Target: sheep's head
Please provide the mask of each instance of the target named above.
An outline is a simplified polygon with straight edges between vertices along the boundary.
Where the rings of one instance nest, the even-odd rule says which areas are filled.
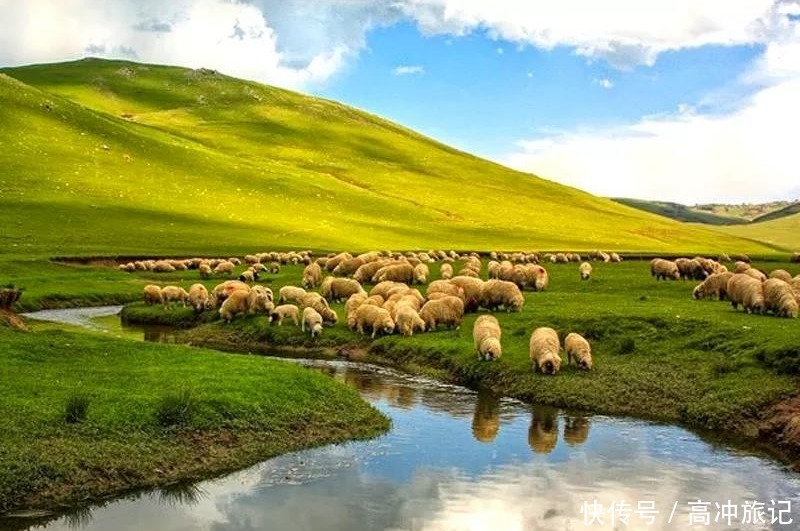
[[[702,285],[699,285],[694,288],[693,293],[693,298],[696,300],[704,298],[705,294],[704,289]]]
[[[493,360],[498,358],[502,355],[502,350],[500,342],[495,338],[487,338],[483,340],[482,349],[486,360]]]
[[[543,373],[553,375],[560,369],[561,359],[556,355],[548,354],[545,359],[540,366]]]

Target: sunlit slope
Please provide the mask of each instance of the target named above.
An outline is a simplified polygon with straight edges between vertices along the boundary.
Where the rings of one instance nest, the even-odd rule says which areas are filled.
[[[770,252],[766,246],[655,216],[462,153],[392,123],[341,104],[228,77],[209,71],[90,59],[84,61],[1,70],[0,89],[0,246],[4,252],[89,253],[186,252],[283,247],[335,249],[454,247],[464,249],[572,249],[611,248],[621,250],[701,252]]]
[[[788,251],[800,251],[800,214],[795,214],[767,221],[751,223],[751,224],[728,227],[722,229],[727,233],[733,235],[762,241],[775,246],[780,247]]]

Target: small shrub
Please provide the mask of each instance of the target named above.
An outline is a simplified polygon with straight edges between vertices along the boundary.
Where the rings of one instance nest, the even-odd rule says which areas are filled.
[[[85,421],[88,411],[90,401],[87,396],[80,394],[72,394],[68,399],[65,408],[65,412],[64,419],[66,423],[71,424],[79,423]]]
[[[630,354],[634,352],[636,348],[635,342],[634,338],[626,337],[621,339],[617,347],[617,354]]]
[[[197,401],[191,390],[185,388],[177,391],[171,392],[163,397],[156,406],[156,419],[159,425],[163,427],[184,426],[188,424],[193,418],[197,408]]]

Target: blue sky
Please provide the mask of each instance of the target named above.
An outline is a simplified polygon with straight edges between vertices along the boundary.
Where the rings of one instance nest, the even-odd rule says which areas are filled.
[[[800,175],[795,168],[796,138],[800,137],[800,0],[602,0],[207,0],[69,0],[0,0],[5,25],[0,35],[0,66],[78,59],[87,55],[214,69],[236,76],[331,98],[371,111],[452,145],[509,166],[605,196],[624,196],[685,202],[748,202],[800,198]]]

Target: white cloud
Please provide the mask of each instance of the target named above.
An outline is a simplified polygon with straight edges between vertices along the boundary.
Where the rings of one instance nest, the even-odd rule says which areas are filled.
[[[610,80],[607,78],[598,78],[593,81],[601,87],[605,89],[610,89],[614,87],[614,83]]]
[[[424,67],[419,65],[402,65],[395,67],[392,71],[392,73],[397,76],[410,75],[420,75],[425,73]]]

